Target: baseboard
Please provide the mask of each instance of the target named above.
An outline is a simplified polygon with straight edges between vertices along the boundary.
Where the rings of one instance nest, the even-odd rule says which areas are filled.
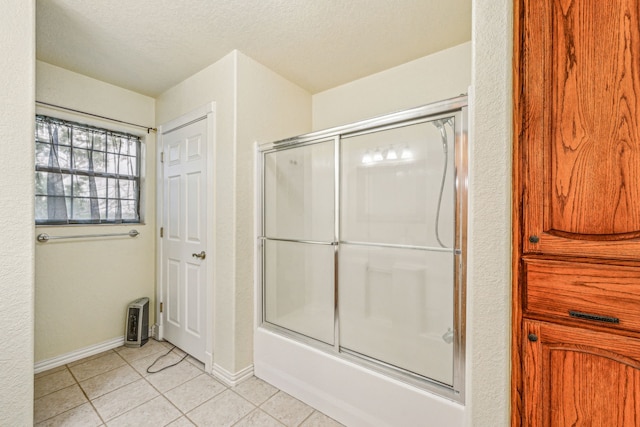
[[[34,373],[39,373],[54,368],[106,351],[119,347],[124,345],[124,336],[117,338],[71,352],[35,363],[34,368]]]
[[[235,386],[253,376],[254,367],[251,365],[234,374],[214,363],[212,370],[212,375],[228,386],[231,387]]]

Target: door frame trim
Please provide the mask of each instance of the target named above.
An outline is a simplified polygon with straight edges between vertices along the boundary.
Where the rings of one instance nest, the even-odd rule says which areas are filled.
[[[205,286],[206,298],[205,308],[206,312],[205,319],[205,371],[211,374],[213,367],[214,334],[213,333],[214,285],[215,233],[215,182],[214,161],[216,150],[215,118],[216,108],[215,102],[210,102],[168,122],[158,126],[156,166],[156,215],[157,219],[156,274],[156,338],[160,340],[164,339],[164,328],[162,315],[160,311],[160,304],[163,300],[163,273],[162,262],[164,250],[163,241],[160,237],[160,228],[164,226],[163,208],[164,202],[164,170],[162,161],[163,143],[163,135],[202,119],[207,120],[207,138],[206,143],[209,151],[206,159],[207,175],[206,185],[208,189],[207,194],[206,212],[207,232],[207,256],[205,260],[206,266]]]

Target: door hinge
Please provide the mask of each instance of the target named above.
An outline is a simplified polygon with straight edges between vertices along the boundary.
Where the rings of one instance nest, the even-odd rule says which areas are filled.
[[[161,152],[160,155],[160,159],[161,163],[164,163],[164,152]]]
[[[164,228],[162,227],[160,227],[160,236],[162,239],[164,232],[163,234]]]
[[[164,312],[163,311],[163,302],[160,302],[160,313]]]

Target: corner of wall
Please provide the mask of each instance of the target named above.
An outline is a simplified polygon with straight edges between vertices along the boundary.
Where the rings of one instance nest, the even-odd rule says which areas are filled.
[[[38,261],[35,267],[35,284],[37,297],[35,301],[35,362],[41,362],[123,336],[126,305],[133,300],[147,295],[155,305],[155,179],[145,179],[155,175],[155,136],[141,129],[116,122],[45,106],[38,106],[38,111],[65,119],[136,134],[143,137],[146,162],[142,167],[143,175],[142,183],[144,219],[143,223],[107,226],[113,233],[117,229],[127,233],[133,227],[141,233],[134,239],[75,240],[63,244],[39,243],[35,246],[35,255]],[[36,92],[38,100],[76,110],[151,127],[155,126],[155,99],[43,62],[36,64]],[[47,232],[52,235],[90,234],[104,232],[104,226],[93,225],[81,227],[48,227]],[[28,146],[32,147],[34,135],[31,131]],[[86,316],[86,307],[91,307],[92,316]],[[29,168],[33,171],[33,160]]]
[[[0,239],[4,244],[0,246],[0,321],[3,326],[0,330],[0,341],[3,345],[0,369],[0,425],[33,425],[34,300],[34,244],[35,240],[34,219],[34,168],[33,132],[35,108],[35,0],[11,0],[3,3],[3,12],[0,16],[0,27],[5,38],[0,45],[0,55],[3,59],[0,63],[0,97],[5,107],[0,118],[0,161],[3,173],[3,183],[0,195]]]
[[[480,425],[509,426],[510,406],[510,344],[511,240],[511,108],[511,73],[513,4],[507,0],[497,0],[479,5],[474,0],[473,15],[473,66],[471,119],[469,215],[469,252],[467,302],[467,415],[466,426]]]

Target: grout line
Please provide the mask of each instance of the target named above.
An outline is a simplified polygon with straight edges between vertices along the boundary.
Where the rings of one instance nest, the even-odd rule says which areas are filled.
[[[92,401],[88,396],[78,380],[71,370],[67,363],[65,367],[69,372],[76,383],[77,387],[78,386],[97,416],[102,421],[103,425],[106,425],[106,422],[100,413],[94,405]]]
[[[34,381],[40,379],[45,378],[51,375],[61,372],[65,370],[64,368],[68,369],[66,364],[53,368],[49,369],[45,371],[34,374]]]
[[[273,386],[276,391],[259,404],[254,403],[236,391],[237,386],[231,387],[218,380],[215,376],[201,369],[201,367],[191,362],[189,358],[185,359],[190,365],[198,369],[200,373],[194,377],[177,385],[166,391],[162,392],[148,380],[155,374],[142,374],[132,365],[144,358],[151,358],[166,352],[169,348],[164,342],[156,341],[164,347],[158,351],[145,356],[133,359],[129,361],[118,352],[123,348],[121,347],[104,352],[104,356],[94,357],[86,362],[72,363],[75,366],[95,360],[108,355],[109,352],[114,352],[123,360],[125,364],[85,379],[85,381],[95,377],[127,366],[141,377],[130,383],[123,385],[100,396],[97,396],[94,400],[115,392],[136,382],[142,379],[158,394],[148,400],[128,409],[126,412],[119,413],[108,420],[109,422],[144,405],[157,398],[161,397],[178,411],[178,416],[166,424],[170,424],[183,417],[191,423],[197,425],[190,417],[173,403],[165,394],[198,378],[202,375],[206,375],[211,378],[223,387],[223,390],[213,396],[200,404],[190,409],[189,413],[221,396],[225,392],[229,391],[244,401],[248,402],[253,408],[248,413],[232,424],[234,426],[245,420],[257,410],[266,415],[280,425],[285,425],[268,412],[261,408],[279,393],[289,395],[278,388]],[[52,373],[60,372],[67,370],[75,383],[59,390],[75,386],[79,387],[86,401],[72,408],[41,421],[44,422],[52,418],[76,409],[80,406],[89,403],[94,412],[105,427],[107,422],[94,405],[93,401],[89,397],[68,364],[64,364],[64,368]],[[311,413],[299,423],[296,425],[300,426],[310,419],[316,412],[320,412],[311,406],[307,405],[312,409]],[[39,378],[46,378],[49,374]]]
[[[261,409],[258,406],[251,411],[247,414],[230,426],[232,427],[238,425],[241,421],[247,418],[253,413],[257,411],[259,411],[263,413],[280,425],[284,427],[286,427],[286,425],[282,423],[278,420],[265,411]]]
[[[69,369],[73,376],[73,372],[71,368],[95,361],[103,358],[109,356],[109,353],[112,353],[116,355],[121,359],[124,364],[122,365],[116,366],[103,372],[98,373],[89,377],[85,378],[81,381],[77,379],[74,374],[74,377],[78,383],[86,381],[90,379],[106,373],[110,372],[123,366],[128,362],[115,351],[113,349],[103,352],[101,356],[92,358],[91,359],[81,363],[73,364],[73,366],[66,365]]]
[[[74,384],[70,384],[55,390],[51,391],[36,398],[35,397],[35,382],[41,380],[50,376],[51,375],[62,373],[62,372],[67,371],[71,374],[71,377],[74,382],[76,382],[75,378],[73,376],[70,372],[66,365],[62,365],[63,369],[59,369],[55,372],[37,378],[36,379],[34,374],[34,401],[42,398],[61,390],[70,386]]]
[[[303,424],[313,416],[316,411],[315,408],[311,407],[312,406],[306,405],[313,409],[311,413],[298,424],[298,426],[301,426]]]
[[[167,424],[167,425],[171,423],[184,416],[190,422],[195,425],[195,423],[189,418],[185,412],[184,412],[173,403],[165,394],[166,393],[178,387],[179,387],[196,378],[203,374],[207,374],[203,370],[202,373],[193,378],[190,379],[164,392],[161,391],[148,380],[149,377],[159,372],[152,373],[148,373],[148,375],[142,377],[155,391],[159,393],[159,396],[161,396],[167,401],[169,402],[169,404],[176,408],[181,415]],[[174,349],[177,349],[177,346],[172,346],[175,348],[171,348],[171,349],[167,354],[167,352],[163,350],[165,355],[168,355],[172,353]],[[184,360],[182,360],[177,364],[171,367],[176,367],[177,366],[186,360],[185,358]],[[205,402],[203,404],[214,398],[223,392],[217,394],[210,399],[209,399]],[[181,357],[178,353],[173,353],[177,355],[175,356]],[[155,341],[160,343],[161,342],[154,339]],[[150,400],[152,400],[158,397],[158,396],[157,396]],[[169,349],[168,346],[165,350]],[[148,401],[143,403],[143,404],[148,402]],[[158,352],[158,354],[160,353],[162,352]],[[131,367],[135,370],[135,368]],[[133,410],[134,408],[130,409]],[[191,409],[192,410],[196,408]]]
[[[39,421],[38,424],[40,424],[46,421],[68,412],[73,410],[85,404],[86,403],[91,403],[86,394],[71,371],[69,370],[72,377],[75,383],[62,388],[53,392],[40,397],[36,400],[40,400],[45,397],[57,392],[76,386],[79,388],[86,400],[86,402],[83,402],[62,412],[49,417],[45,419]],[[66,369],[68,369],[68,365],[64,365]],[[34,401],[34,411],[35,413],[35,399]],[[58,371],[61,372],[62,370]]]
[[[189,413],[211,401],[215,399],[220,397],[221,395],[227,391],[229,391],[233,392],[233,390],[229,387],[223,384],[222,385],[226,388],[222,392],[218,393],[200,404],[196,406],[188,411]],[[187,413],[184,413],[185,417],[192,423],[198,425],[188,417]],[[248,402],[252,405],[254,406],[254,410],[257,408],[254,404],[241,396],[240,397]],[[236,395],[237,393],[234,392]]]
[[[111,421],[116,418],[137,408],[160,396],[164,396],[164,394],[162,393],[148,381],[146,377],[142,374],[127,360],[122,356],[114,349],[113,351],[118,354],[118,356],[126,363],[122,366],[129,366],[134,372],[140,376],[140,379],[137,379],[131,383],[124,385],[113,390],[100,396],[96,397],[96,399],[110,393],[118,390],[142,379],[146,381],[146,382],[159,394],[144,402],[143,402],[138,405],[131,408],[125,412],[117,415],[108,420]],[[106,426],[107,422],[100,414],[98,410],[94,407],[96,412]],[[134,361],[142,359],[145,357],[154,356],[157,353],[152,353],[152,354],[133,360]],[[93,407],[93,403],[90,399],[89,401]],[[164,350],[156,352],[159,354]],[[166,400],[170,400],[168,399],[165,397]],[[178,412],[182,413],[181,411]]]

